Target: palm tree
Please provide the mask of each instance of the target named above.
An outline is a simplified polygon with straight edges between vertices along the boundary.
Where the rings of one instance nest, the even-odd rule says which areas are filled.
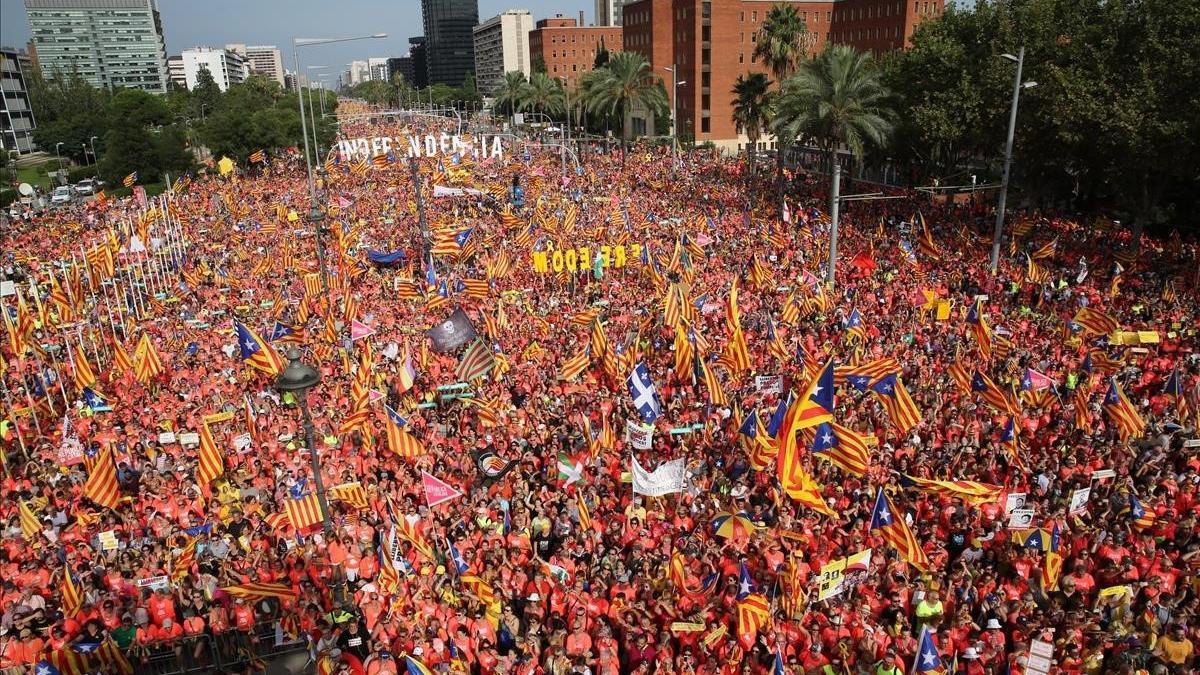
[[[533,74],[525,88],[524,101],[524,108],[549,115],[557,114],[564,109],[564,93],[560,81],[541,72]]]
[[[505,73],[504,79],[495,93],[494,107],[505,115],[511,115],[522,107],[528,82],[523,71],[510,71]]]
[[[837,151],[840,146],[847,147],[856,160],[862,158],[867,146],[882,146],[893,132],[892,111],[888,104],[890,93],[882,80],[882,75],[870,54],[858,51],[848,45],[832,45],[816,58],[803,64],[795,74],[784,83],[773,125],[778,136],[795,138],[802,134],[812,137],[826,155],[831,171],[839,171]],[[829,278],[832,284],[836,248],[837,230],[835,226],[831,232]]]
[[[632,52],[618,52],[611,54],[608,65],[595,71],[598,75],[586,82],[586,86],[581,87],[581,95],[586,96],[588,109],[593,112],[603,112],[615,115],[624,124],[627,111],[636,106],[658,111],[666,107],[667,103],[665,91],[658,77],[652,72],[649,64],[642,55]],[[628,141],[626,130],[622,130],[622,161],[624,162]]]
[[[770,123],[770,105],[772,97],[769,89],[771,82],[764,73],[752,73],[748,75],[739,75],[732,90],[734,97],[733,102],[732,119],[739,131],[745,133],[749,141],[747,148],[749,172],[752,176],[755,168],[756,145],[761,133]]]
[[[765,64],[781,88],[787,78],[794,73],[800,61],[811,49],[816,35],[808,33],[806,26],[794,4],[777,4],[770,9],[758,34],[753,57]],[[783,179],[784,157],[792,139],[780,137],[776,134],[776,180],[780,211],[783,209]]]

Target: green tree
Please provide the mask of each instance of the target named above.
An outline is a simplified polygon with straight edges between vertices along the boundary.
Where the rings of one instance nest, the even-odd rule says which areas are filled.
[[[192,107],[192,117],[196,119],[203,119],[215,110],[222,97],[222,93],[208,69],[202,66],[197,73],[195,86],[192,87],[190,99]]]
[[[553,78],[542,72],[534,73],[526,87],[523,103],[524,108],[537,112],[552,115],[560,114],[565,108],[565,98],[561,82],[557,78]]]
[[[745,133],[749,141],[747,149],[749,172],[753,176],[755,169],[756,144],[763,130],[768,127],[771,117],[771,102],[770,81],[764,73],[739,74],[732,91],[734,97],[732,104],[732,120],[740,132]]]
[[[588,109],[594,111],[607,111],[623,123],[629,110],[636,106],[652,110],[664,109],[667,105],[665,92],[660,79],[652,71],[649,64],[642,55],[632,52],[619,52],[612,55],[607,66],[595,72],[600,74],[583,90]],[[622,158],[623,163],[628,149],[629,134],[627,129],[623,129]]]
[[[510,71],[505,73],[504,79],[494,94],[494,105],[496,112],[510,117],[518,110],[524,106],[524,99],[528,81],[523,71]]]
[[[826,48],[818,57],[803,64],[784,85],[773,126],[778,132],[792,138],[802,135],[812,138],[828,157],[831,168],[838,162],[837,151],[839,147],[847,147],[855,158],[861,158],[868,147],[881,147],[887,143],[893,128],[888,100],[890,93],[883,83],[881,73],[870,54],[845,45],[833,45]]]
[[[363,100],[371,104],[385,106],[393,103],[396,99],[396,89],[391,83],[379,80],[371,80],[354,85],[345,92],[346,96]]]
[[[96,149],[100,153],[108,121],[106,110],[110,97],[108,92],[93,87],[76,72],[65,74],[55,72],[47,79],[37,70],[28,74],[26,81],[30,97],[30,104],[37,122],[33,135],[34,142],[43,149],[51,153],[61,141],[60,151],[64,157],[79,163],[85,162],[89,156],[83,148],[86,144],[90,153],[92,136],[97,136]]]
[[[795,72],[798,64],[811,51],[815,36],[807,32],[805,23],[794,4],[777,4],[769,10],[757,35],[753,58],[764,63],[780,86]],[[776,135],[776,178],[777,196],[781,213],[783,208],[783,180],[784,158],[793,138]]]
[[[605,67],[608,63],[610,59],[610,53],[607,49],[603,37],[601,37],[600,43],[595,56],[593,64],[593,70]]]

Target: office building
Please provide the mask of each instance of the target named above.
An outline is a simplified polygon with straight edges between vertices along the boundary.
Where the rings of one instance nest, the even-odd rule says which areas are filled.
[[[276,81],[281,87],[285,85],[283,64],[281,51],[274,45],[248,45],[235,43],[225,45],[226,49],[240,55],[247,64],[250,75],[259,75]]]
[[[623,36],[621,27],[601,26],[582,26],[573,18],[567,18],[560,15],[538,21],[534,30],[529,33],[530,52],[533,60],[540,60],[549,76],[557,78],[563,77],[572,82],[593,67],[596,54],[602,46],[610,52],[622,51]]]
[[[507,72],[520,71],[528,77],[531,73],[531,63],[529,43],[529,34],[534,25],[531,13],[527,10],[508,10],[484,22],[473,29],[476,85],[479,91],[485,95],[491,95],[502,83]]]
[[[187,85],[185,72],[182,55],[174,55],[167,58],[168,80],[170,84],[183,89],[187,89]]]
[[[622,22],[623,6],[626,0],[595,0],[595,25],[600,26],[621,26]]]
[[[739,75],[768,71],[754,55],[758,34],[774,4],[795,5],[808,31],[807,51],[814,55],[831,42],[851,45],[859,49],[883,52],[906,48],[917,24],[942,14],[944,0],[907,3],[900,0],[669,0],[631,0],[623,6],[623,49],[642,54],[663,81],[669,100],[672,95],[672,74],[664,68],[678,67],[678,102],[669,101],[678,114],[678,132],[699,142],[710,141],[729,152],[744,150],[748,140],[732,123],[732,90]],[[626,127],[641,132],[655,128],[650,111],[633,111]],[[774,139],[765,136],[758,141],[759,149],[774,149]]]
[[[244,81],[246,72],[245,63],[240,55],[233,51],[206,47],[197,47],[183,51],[181,55],[186,86],[190,91],[196,87],[200,70],[207,70],[221,91],[227,91],[230,86]]]
[[[356,85],[365,82],[370,81],[371,75],[370,67],[368,61],[362,60],[356,60],[348,64],[349,71],[349,85]]]
[[[405,56],[403,57],[392,57],[387,60],[388,74],[388,82],[395,82],[398,77],[411,87],[414,81],[414,73],[413,60],[411,56]]]
[[[167,79],[166,55],[161,21],[156,0],[25,0],[28,19],[36,46],[37,57],[44,75],[75,72],[95,86],[105,88],[135,88],[156,93],[165,92]]]
[[[478,22],[478,0],[421,0],[425,42],[428,84],[444,84],[457,87],[462,85],[468,73],[472,73],[474,69],[473,29]]]
[[[389,81],[388,72],[387,58],[377,57],[369,57],[367,62],[370,80],[385,81]]]
[[[20,63],[26,58],[24,53],[8,48],[0,48],[0,152],[7,153],[14,150],[21,154],[25,154],[34,150],[33,132],[36,126],[23,71]]]
[[[409,42],[410,47],[409,56],[412,60],[413,75],[412,86],[419,89],[427,87],[429,83],[428,74],[428,63],[425,36],[417,36],[415,37],[410,37]]]

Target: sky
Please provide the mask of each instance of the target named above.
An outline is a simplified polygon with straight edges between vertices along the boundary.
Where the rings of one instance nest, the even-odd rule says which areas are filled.
[[[286,69],[294,69],[290,45],[293,37],[346,37],[384,32],[388,38],[309,47],[300,50],[301,66],[328,66],[331,83],[350,61],[376,57],[404,56],[408,50],[408,38],[423,34],[420,0],[186,0],[159,0],[168,57],[192,46],[221,47],[228,43],[276,45],[282,50]],[[584,9],[587,23],[594,21],[594,0],[478,0],[481,21],[509,9],[528,9],[536,21],[558,13],[575,18]],[[23,48],[31,34],[22,0],[0,0],[0,45]]]

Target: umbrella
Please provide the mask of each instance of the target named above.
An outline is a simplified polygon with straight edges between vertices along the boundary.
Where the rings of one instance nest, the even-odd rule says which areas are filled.
[[[758,529],[745,512],[739,512],[735,514],[720,512],[710,525],[715,536],[731,539],[739,539],[747,537]]]

